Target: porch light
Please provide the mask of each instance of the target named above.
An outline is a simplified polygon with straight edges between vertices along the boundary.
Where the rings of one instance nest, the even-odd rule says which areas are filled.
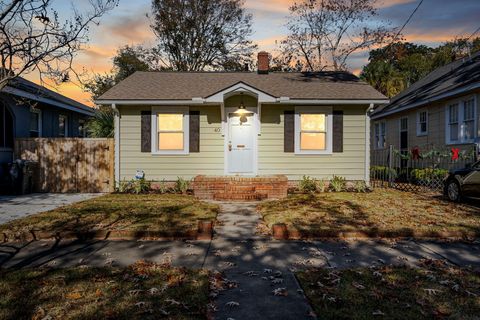
[[[237,114],[243,115],[247,113],[249,113],[249,112],[246,108],[243,101],[243,92],[240,93],[241,99],[240,106],[238,108],[235,112]]]

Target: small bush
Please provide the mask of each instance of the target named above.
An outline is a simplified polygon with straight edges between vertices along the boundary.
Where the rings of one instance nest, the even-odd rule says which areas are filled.
[[[116,191],[120,193],[128,193],[131,187],[130,186],[130,181],[126,181],[125,179],[119,182],[117,188],[116,186]]]
[[[330,188],[335,192],[340,192],[345,190],[346,184],[346,179],[340,176],[338,176],[334,175],[332,179],[331,181],[330,179]]]
[[[390,170],[388,167],[382,166],[372,166],[370,170],[370,172],[372,179],[379,180],[388,181],[389,177],[390,174],[392,178],[392,179],[396,179],[398,175],[396,170],[392,168]]]
[[[305,193],[314,193],[316,192],[318,187],[316,179],[304,175],[302,178],[299,183],[299,188],[300,192]]]
[[[448,174],[448,170],[444,169],[439,169],[427,168],[425,169],[413,169],[410,174],[412,179],[416,182],[419,183],[429,183],[438,181],[442,181]]]
[[[320,192],[325,192],[327,186],[327,182],[326,181],[322,179],[323,180],[318,180],[317,183],[317,191]]]
[[[186,194],[190,187],[190,181],[185,179],[181,177],[177,177],[177,179],[175,183],[175,191],[184,194]]]
[[[118,186],[116,191],[120,193],[133,193],[138,194],[143,193],[147,193],[151,191],[151,183],[143,178],[141,179],[134,179],[127,181],[128,180],[123,180],[119,182]]]
[[[137,194],[144,193],[148,193],[151,189],[151,183],[143,178],[139,179],[137,179],[133,180],[133,192]]]
[[[354,185],[354,188],[355,192],[362,193],[363,193],[367,192],[368,188],[365,182],[366,181],[356,181]]]
[[[169,187],[168,189],[167,184],[165,180],[162,180],[158,185],[157,192],[161,194],[164,194],[168,192],[169,191]]]

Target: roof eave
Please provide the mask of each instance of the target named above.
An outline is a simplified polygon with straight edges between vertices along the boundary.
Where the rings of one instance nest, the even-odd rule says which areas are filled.
[[[120,105],[188,105],[211,104],[207,99],[199,98],[194,98],[190,100],[186,99],[171,100],[139,99],[98,99],[94,102],[99,105],[113,105],[111,104]],[[290,99],[286,97],[279,97],[274,101],[266,103],[281,104],[302,104],[306,105],[311,104],[333,104],[337,105],[346,104],[352,104],[359,105],[372,104],[379,105],[389,103],[389,99]],[[216,102],[217,105],[220,102]]]
[[[15,88],[9,86],[5,86],[1,92],[10,94],[18,96],[32,100],[45,103],[51,105],[67,110],[76,112],[90,116],[92,116],[95,114],[93,109],[91,110],[87,110],[88,107],[82,108],[55,100],[50,98],[37,95]]]
[[[430,98],[419,101],[415,103],[409,104],[406,105],[397,109],[390,110],[385,112],[381,111],[377,114],[372,114],[371,119],[373,120],[377,119],[404,111],[418,107],[423,106],[426,104],[437,101],[464,93],[480,88],[480,83],[475,83],[468,86],[463,87],[458,89],[449,91],[442,94],[435,95]]]

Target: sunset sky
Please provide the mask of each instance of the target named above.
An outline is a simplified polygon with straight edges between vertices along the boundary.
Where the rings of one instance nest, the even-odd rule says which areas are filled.
[[[75,62],[76,69],[80,70],[84,69],[91,73],[102,73],[107,72],[112,68],[111,59],[119,46],[140,44],[149,45],[154,44],[154,36],[149,27],[149,19],[145,16],[150,10],[151,0],[120,0],[119,6],[102,18],[100,26],[91,27],[90,44],[78,56]],[[407,41],[435,46],[459,36],[468,36],[479,26],[480,0],[425,0],[403,33]],[[253,14],[253,39],[259,46],[261,50],[273,51],[276,47],[275,42],[280,40],[286,35],[285,24],[289,6],[295,0],[245,0],[246,9]],[[378,19],[390,21],[393,26],[401,26],[406,20],[420,0],[379,0],[378,5],[380,9]],[[82,92],[81,88],[74,84],[65,84],[58,88],[58,92],[88,105],[92,105],[89,95]],[[368,51],[354,55],[350,61],[349,66],[352,72],[357,73],[367,61]],[[55,7],[62,15],[68,16],[71,11],[71,1],[65,0],[56,0]],[[25,76],[33,81],[37,81],[34,74]],[[87,0],[76,0],[75,4],[82,2]]]

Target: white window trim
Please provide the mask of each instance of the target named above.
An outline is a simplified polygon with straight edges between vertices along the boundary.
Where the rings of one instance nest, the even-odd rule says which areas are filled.
[[[295,109],[295,118],[294,122],[295,132],[295,155],[329,155],[333,154],[332,148],[333,144],[333,107],[319,106],[296,106]],[[325,150],[301,150],[300,145],[300,115],[301,113],[320,114],[326,114],[326,146]]]
[[[374,150],[382,150],[386,149],[386,145],[387,129],[387,125],[385,120],[381,120],[383,121],[376,121],[374,124],[374,138],[373,136],[374,142]],[[379,147],[377,141],[376,136],[377,138],[376,131],[376,126],[378,125],[380,129],[379,128],[379,133],[381,137],[381,124],[384,123],[385,130],[384,134],[384,138],[383,142],[384,142],[382,147]]]
[[[167,107],[157,106],[152,107],[151,122],[151,155],[189,155],[189,107],[183,106]],[[183,114],[184,142],[184,150],[158,150],[158,142],[157,119],[157,115],[166,113],[172,113],[176,114],[181,113]]]
[[[59,114],[58,119],[60,119],[60,117],[63,117],[65,119],[64,128],[64,134],[63,138],[69,137],[68,136],[68,116],[63,114]],[[58,125],[60,124],[60,120],[59,120],[59,124]],[[59,132],[60,134],[60,131]]]
[[[448,101],[445,107],[445,140],[447,145],[455,145],[468,144],[475,143],[478,137],[478,113],[479,113],[476,95],[470,95],[457,99]],[[473,99],[474,109],[474,137],[468,140],[464,139],[464,102]],[[450,140],[449,111],[449,107],[453,104],[458,103],[458,134],[459,140]]]
[[[427,110],[425,109],[421,110],[420,109],[417,113],[416,120],[416,130],[417,136],[424,136],[428,135],[429,127],[429,114]],[[421,131],[420,114],[422,113],[425,112],[426,116],[426,131],[424,132]]]
[[[30,112],[38,114],[38,137],[42,137],[42,113],[40,109],[38,109],[30,108]],[[33,131],[31,130],[29,130],[29,133]]]

